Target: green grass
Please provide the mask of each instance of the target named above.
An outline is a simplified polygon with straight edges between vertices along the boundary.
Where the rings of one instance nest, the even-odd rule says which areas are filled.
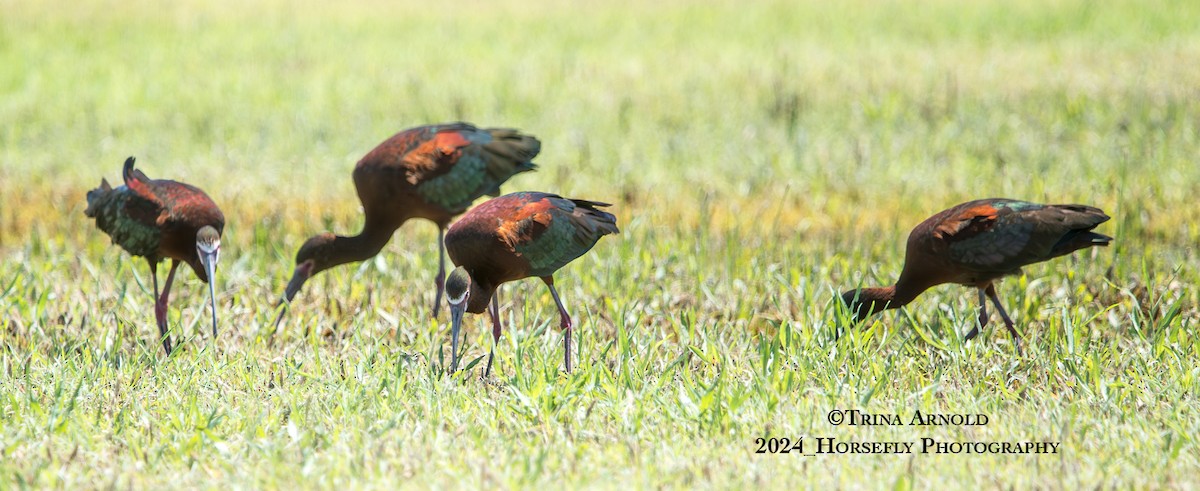
[[[0,0],[0,400],[0,487],[390,488],[395,487],[695,487],[1194,487],[1200,484],[1200,416],[1197,412],[1200,208],[1200,3],[1163,1],[675,2],[469,2],[457,4],[101,1],[40,3]],[[505,327],[492,380],[441,374],[449,328],[430,319],[436,230],[427,222],[411,222],[375,260],[326,272],[308,283],[278,335],[270,335],[275,306],[302,240],[319,231],[354,232],[362,224],[348,171],[360,156],[400,128],[455,119],[521,128],[544,141],[539,172],[515,177],[504,190],[542,190],[613,203],[623,230],[559,273],[557,283],[577,324],[578,370],[564,375],[557,315],[546,289],[534,279],[502,288]],[[878,316],[834,342],[834,330],[846,320],[831,302],[844,288],[894,281],[909,228],[934,212],[967,199],[994,196],[1097,205],[1114,217],[1100,231],[1117,237],[1113,246],[1038,265],[998,287],[1027,342],[1027,358],[1018,359],[998,319],[972,343],[960,339],[974,318],[975,293],[952,285],[931,290],[904,311]],[[169,319],[184,348],[166,359],[156,342],[148,268],[118,249],[83,216],[84,194],[104,177],[114,182],[129,154],[147,174],[198,184],[222,206],[228,220],[217,286],[222,331],[215,343],[207,337],[207,289],[187,271],[177,283]],[[767,436],[854,441],[1057,441],[1058,455],[758,455],[754,439]],[[922,412],[986,414],[991,422],[981,427],[831,426],[824,417],[833,408],[882,414]],[[486,316],[466,318],[466,362],[485,356],[491,341]]]

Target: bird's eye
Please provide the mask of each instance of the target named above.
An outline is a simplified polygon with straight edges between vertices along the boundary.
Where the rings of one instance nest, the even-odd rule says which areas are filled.
[[[200,256],[210,256],[214,264],[219,260],[220,245],[219,242],[212,243],[198,242],[197,245],[197,251]]]

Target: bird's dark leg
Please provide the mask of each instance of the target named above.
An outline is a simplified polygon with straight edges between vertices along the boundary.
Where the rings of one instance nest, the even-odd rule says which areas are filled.
[[[564,351],[565,369],[568,374],[572,371],[571,354],[572,322],[554,286],[552,276],[541,277],[548,287],[557,306],[560,316],[560,326],[564,331]]]
[[[172,265],[169,271],[168,276],[161,294],[158,293],[156,277],[156,265],[152,264],[152,273],[155,278],[155,292],[157,297],[155,307],[156,318],[162,339],[162,342],[167,355],[172,352],[172,343],[168,332],[167,315],[167,311],[169,300],[169,294],[175,273],[180,261],[172,260]]]
[[[998,312],[1005,324],[1013,339],[1014,344],[1019,356],[1023,356],[1023,351],[1021,347],[1021,336],[1014,327],[1014,323],[1003,308],[996,293],[993,285],[989,285],[986,290],[986,294],[992,301]]]
[[[436,291],[435,300],[431,311],[432,317],[436,320],[444,292],[445,272],[445,261],[444,228],[439,225],[438,236],[438,245],[439,269],[435,281]]]
[[[159,302],[159,291],[157,281],[157,262],[148,260],[151,269],[155,303],[154,310],[155,311],[156,323],[160,331],[160,340],[168,356],[171,350],[170,342],[166,330],[165,308],[161,308]]]
[[[492,301],[489,310],[493,323],[493,344],[489,354],[484,376],[486,378],[490,375],[493,359],[495,347],[498,343],[502,332],[502,328],[498,308],[498,297],[493,293]]]
[[[981,328],[986,326],[988,324],[989,320],[986,309],[985,288],[978,288],[978,298],[980,306],[977,325],[972,328],[964,337],[965,340],[971,340],[979,334]]]

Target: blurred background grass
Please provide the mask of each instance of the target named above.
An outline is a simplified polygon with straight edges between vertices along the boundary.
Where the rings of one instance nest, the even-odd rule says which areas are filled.
[[[857,478],[893,484],[1186,485],[1196,464],[1195,384],[1200,170],[1200,5],[1179,1],[644,2],[478,1],[434,5],[409,2],[0,2],[0,336],[5,343],[0,472],[20,483],[163,485],[175,473],[183,485],[382,485],[399,475],[450,485],[593,484],[845,484]],[[496,384],[448,384],[432,374],[445,329],[429,319],[436,232],[428,222],[410,222],[377,259],[324,274],[311,282],[272,345],[267,339],[274,306],[302,240],[319,231],[356,232],[362,220],[349,173],[358,157],[401,128],[456,119],[521,129],[543,140],[539,172],[515,177],[504,191],[534,189],[614,203],[623,231],[565,270],[560,285],[580,327],[581,373],[561,379],[553,304],[537,282],[506,287],[507,324]],[[1013,363],[1006,333],[992,326],[978,342],[963,344],[956,333],[971,322],[974,294],[953,286],[932,291],[903,313],[881,316],[834,349],[832,296],[846,287],[894,281],[909,228],[934,212],[967,199],[992,196],[1098,205],[1114,217],[1101,231],[1118,237],[1113,247],[1035,267],[1000,288],[1035,353],[1032,361]],[[182,180],[206,189],[228,216],[218,291],[224,333],[215,345],[196,337],[179,359],[157,359],[144,261],[131,261],[83,217],[84,193],[105,177],[114,183],[129,154],[150,177]],[[1060,438],[1068,452],[1061,460],[916,456],[914,461],[835,457],[807,463],[751,455],[752,437],[829,432],[818,416],[837,405],[890,413],[912,407],[991,412],[994,422],[980,438]],[[185,275],[171,313],[176,332],[198,333],[206,312],[201,284]],[[858,429],[843,436],[858,440],[928,436],[916,430]],[[485,352],[491,338],[473,317],[469,359]],[[455,461],[493,470],[457,474]],[[97,418],[64,418],[75,409]]]

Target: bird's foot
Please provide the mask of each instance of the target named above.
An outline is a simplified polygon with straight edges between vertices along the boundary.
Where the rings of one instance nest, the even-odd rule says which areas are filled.
[[[167,308],[165,304],[161,302],[155,302],[155,312],[157,325],[159,329],[161,342],[167,356],[168,356],[173,352],[171,339],[169,335],[167,319]]]
[[[171,355],[173,351],[173,345],[165,320],[159,323],[160,337],[162,345],[167,356]]]
[[[979,333],[979,327],[975,326],[968,332],[964,334],[964,340],[970,340],[976,337]]]
[[[568,321],[564,335],[564,364],[566,373],[570,374],[572,371],[572,355],[571,357],[572,344],[571,340],[572,334],[570,323]]]

